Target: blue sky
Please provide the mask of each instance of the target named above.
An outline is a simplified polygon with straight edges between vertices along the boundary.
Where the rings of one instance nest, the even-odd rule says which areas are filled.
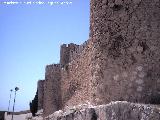
[[[9,90],[17,86],[21,89],[17,93],[15,111],[17,111],[29,109],[29,102],[33,99],[36,92],[37,82],[40,79],[44,79],[45,75],[45,67],[47,64],[58,63],[60,54],[60,45],[64,43],[68,44],[72,42],[77,44],[81,44],[89,38],[89,0],[69,0],[73,4],[62,4],[64,5],[56,4],[51,6],[48,4],[42,5],[34,4],[30,5],[22,4],[12,5],[0,4],[0,84],[0,110],[7,110],[10,91]],[[13,93],[12,98],[11,105],[10,109],[12,109],[13,99]],[[40,0],[45,2],[48,0]],[[58,3],[61,0],[57,0]],[[68,0],[64,0],[65,3]],[[17,1],[13,0],[11,1]],[[54,1],[50,0],[48,1]]]

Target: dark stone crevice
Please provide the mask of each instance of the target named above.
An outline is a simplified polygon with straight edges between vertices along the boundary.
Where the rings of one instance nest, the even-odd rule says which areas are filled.
[[[113,11],[118,11],[122,9],[124,7],[122,5],[118,5],[116,4],[112,7]]]

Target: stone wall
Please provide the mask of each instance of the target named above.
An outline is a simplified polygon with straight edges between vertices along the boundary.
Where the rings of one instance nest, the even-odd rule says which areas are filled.
[[[37,87],[38,85],[38,110],[43,109],[43,105],[44,91],[44,80],[39,80],[38,83]]]
[[[88,46],[90,40],[88,38],[88,40],[83,43],[84,44],[79,45],[73,44],[75,43],[65,44],[61,45],[60,52],[60,61],[61,67],[63,67],[64,69],[65,65],[66,65],[71,62],[75,60],[76,58],[77,60],[77,57],[82,55],[83,57],[83,53],[82,53],[84,49]]]
[[[44,116],[46,116],[60,109],[61,109],[61,104],[62,106],[61,99],[61,81],[60,83],[61,77],[61,69],[60,64],[53,64],[51,65],[47,65],[46,68],[45,78],[44,89],[44,97],[43,102]]]
[[[73,54],[77,57],[71,57],[75,59],[71,59],[73,60],[69,62],[69,63],[65,65],[65,67],[61,69],[61,77],[62,75],[61,83],[62,99],[63,107],[66,106],[71,106],[76,105],[80,103],[84,103],[89,102],[91,98],[90,94],[91,86],[91,56],[91,43],[87,43],[87,47],[86,45],[84,49],[82,48],[84,47],[80,47],[81,45],[75,50]],[[82,45],[84,45],[83,43]],[[80,52],[77,52],[78,51]]]
[[[90,7],[90,38],[80,46],[72,43],[68,45],[61,45],[60,64],[48,65],[46,69],[44,88],[44,115],[47,116],[55,111],[63,108],[66,106],[71,106],[79,104],[83,104],[89,102],[92,104],[105,104],[111,101],[121,101],[123,100],[132,102],[153,103],[159,103],[160,99],[160,41],[160,4],[159,0],[91,0]]]
[[[89,43],[90,39],[88,39],[88,40],[83,43],[84,44],[78,45],[77,46],[74,50],[70,51],[69,56],[70,56],[69,59],[70,57],[69,62],[75,61],[73,60],[77,59],[77,57],[82,55],[83,57],[83,53],[84,51],[87,47]],[[88,52],[87,50],[86,52]]]
[[[46,66],[45,80],[43,84],[44,88],[43,106],[44,112],[44,116],[46,116],[60,109],[62,109],[67,106],[71,106],[76,105],[80,103],[84,104],[90,102],[91,98],[90,89],[91,91],[91,62],[92,46],[93,46],[91,42],[88,42],[91,40],[87,40],[89,41],[85,41],[82,45],[77,45],[72,43],[67,45],[65,44],[64,43],[61,47],[60,58],[60,64],[55,64]],[[38,104],[41,104],[41,100],[42,96],[40,95],[38,99],[40,99]],[[38,88],[42,91],[41,87],[38,83]]]
[[[90,106],[82,108],[76,108],[68,109],[64,111],[58,111],[47,117],[43,120],[160,120],[160,109],[156,106],[140,104],[136,104],[127,102],[121,102],[117,101],[119,102],[113,102],[105,105],[95,106]]]
[[[93,78],[92,90],[93,102],[96,104],[102,104],[107,103],[113,100],[124,100],[136,102],[148,103],[152,103],[154,99],[160,99],[160,61],[160,24],[160,0],[91,0],[90,36],[92,39],[94,46],[93,51],[94,55],[93,56],[94,60],[92,62],[93,67],[92,72],[93,73],[92,80]]]
[[[67,64],[69,63],[71,58],[69,57],[71,57],[70,54],[71,53],[74,51],[76,51],[76,49],[77,49],[79,45],[78,45],[71,43],[67,45],[68,44],[65,44],[61,45],[60,54],[60,61],[61,67],[63,67]]]

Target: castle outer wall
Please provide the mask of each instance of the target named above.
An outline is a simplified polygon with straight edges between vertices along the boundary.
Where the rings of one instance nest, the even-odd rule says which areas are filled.
[[[38,110],[43,109],[44,93],[44,82],[46,81],[42,80],[39,80],[37,84],[38,88],[37,86],[38,92]]]
[[[61,46],[60,64],[56,64],[47,66],[46,70],[44,86],[44,96],[43,103],[44,115],[46,116],[60,109],[62,109],[66,106],[71,106],[89,102],[96,105],[109,103],[111,101],[124,101],[147,103],[153,103],[160,95],[160,41],[160,4],[159,0],[91,0],[90,5],[90,37],[88,41],[81,45],[70,44]]]
[[[91,98],[90,89],[91,91],[91,56],[90,58],[92,50],[91,49],[91,43],[87,41],[86,42],[73,51],[73,56],[71,52],[70,59],[71,61],[67,64],[65,64],[63,68],[61,70],[61,77],[62,75],[61,83],[62,99],[63,107],[67,106],[71,106],[89,102]]]
[[[96,84],[93,87],[94,92],[95,96],[94,96],[93,100],[95,104],[102,104],[110,102],[110,101],[123,100],[134,102],[148,103],[152,103],[156,98],[160,97],[160,33],[160,0],[91,0],[91,11],[90,36],[92,39],[95,46],[94,51],[96,58],[92,63],[96,66],[92,69],[93,73],[93,78]]]
[[[45,78],[44,89],[44,97],[43,104],[44,116],[47,116],[55,111],[56,111],[62,108],[61,105],[62,105],[61,98],[61,77],[60,64],[53,64],[51,65],[47,65],[46,68]]]

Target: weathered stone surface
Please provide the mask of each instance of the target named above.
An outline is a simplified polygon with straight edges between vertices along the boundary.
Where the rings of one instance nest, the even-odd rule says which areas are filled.
[[[143,104],[139,104],[124,102],[113,102],[111,103],[106,105],[94,106],[86,108],[81,109],[77,108],[68,109],[68,111],[58,111],[49,116],[44,119],[46,120],[159,120],[160,118],[160,109],[157,108],[159,107],[148,105]]]
[[[70,62],[72,55],[71,57],[71,53],[72,53],[80,46],[72,43],[67,45],[65,44],[61,45],[60,56],[60,61],[61,67],[63,67]]]
[[[113,100],[123,100],[135,102],[151,103],[155,95],[160,101],[160,84],[159,79],[160,75],[159,71],[160,65],[160,33],[160,1],[156,0],[95,0],[91,0],[90,34],[90,37],[95,47],[93,48],[92,65],[92,79],[95,83],[92,83],[93,90],[93,97],[92,101],[96,104],[103,104],[109,102]]]
[[[48,65],[46,68],[45,78],[44,87],[44,97],[43,102],[44,102],[43,106],[44,112],[44,116],[46,116],[60,109],[62,109],[66,106],[73,106],[79,104],[84,104],[91,100],[91,63],[91,57],[92,47],[91,42],[86,41],[81,45],[70,44],[68,45],[62,45],[61,48],[61,55],[60,64],[58,65],[54,64],[52,65]]]
[[[62,78],[61,79],[61,83],[62,99],[63,107],[67,106],[71,106],[79,104],[83,104],[87,102],[88,101],[90,101],[91,97],[90,93],[91,89],[91,61],[90,57],[91,53],[90,43],[89,42],[82,52],[81,53],[77,53],[77,57],[72,60],[69,64],[65,65],[65,67],[61,69],[61,74]]]
[[[62,106],[61,99],[61,82],[60,84],[61,77],[60,64],[55,64],[51,65],[48,65],[46,68],[45,78],[44,89],[44,97],[43,104],[44,116],[46,116],[60,109],[61,109],[61,104]]]
[[[43,109],[43,105],[44,93],[44,82],[46,81],[42,80],[39,80],[38,83],[37,87],[38,85],[38,110]]]
[[[158,104],[160,100],[160,35],[160,0],[90,0],[90,39],[81,45],[70,44],[61,46],[60,63],[57,67],[52,67],[52,65],[47,69],[44,87],[44,115],[50,114],[57,110],[62,109],[66,106],[71,106],[79,104],[83,104],[89,102],[95,105],[106,104],[112,101],[126,101],[142,103],[149,103]],[[72,117],[71,115],[67,117]]]

